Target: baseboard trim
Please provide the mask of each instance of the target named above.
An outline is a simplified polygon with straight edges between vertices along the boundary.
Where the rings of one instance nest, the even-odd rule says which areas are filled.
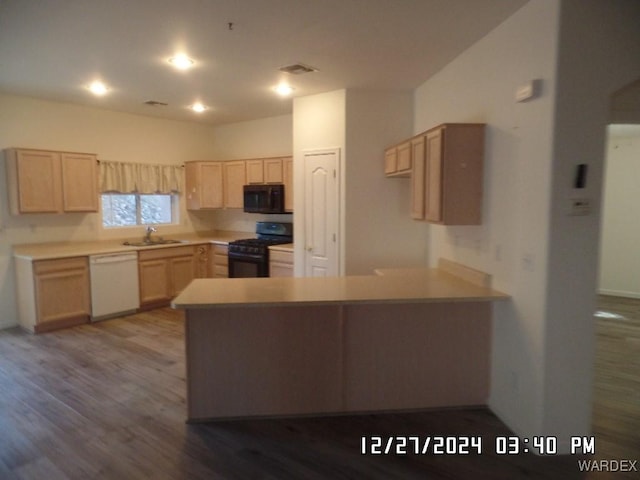
[[[599,289],[598,294],[612,296],[629,298],[640,299],[640,292],[621,291],[604,289]]]

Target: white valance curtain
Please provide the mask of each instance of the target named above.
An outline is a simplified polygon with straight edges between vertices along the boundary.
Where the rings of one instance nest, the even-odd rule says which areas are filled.
[[[180,192],[183,179],[183,170],[182,166],[131,163],[100,160],[100,192],[105,193],[110,192],[152,194],[168,194]]]

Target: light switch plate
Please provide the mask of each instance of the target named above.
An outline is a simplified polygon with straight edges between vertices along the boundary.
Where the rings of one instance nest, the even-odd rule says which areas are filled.
[[[590,199],[586,198],[574,198],[570,199],[570,203],[571,201],[569,215],[578,216],[585,215],[589,215],[591,212],[591,206]]]

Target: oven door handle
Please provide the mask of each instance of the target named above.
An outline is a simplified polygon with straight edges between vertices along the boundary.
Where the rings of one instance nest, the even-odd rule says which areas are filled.
[[[228,252],[228,258],[237,260],[246,261],[253,261],[260,262],[265,260],[264,256],[260,254],[254,254],[240,253]]]

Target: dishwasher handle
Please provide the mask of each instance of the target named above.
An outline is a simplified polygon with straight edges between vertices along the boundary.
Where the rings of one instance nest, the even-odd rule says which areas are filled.
[[[90,264],[97,264],[118,263],[134,261],[137,261],[137,253],[127,253],[125,254],[120,254],[102,255],[90,256]]]

